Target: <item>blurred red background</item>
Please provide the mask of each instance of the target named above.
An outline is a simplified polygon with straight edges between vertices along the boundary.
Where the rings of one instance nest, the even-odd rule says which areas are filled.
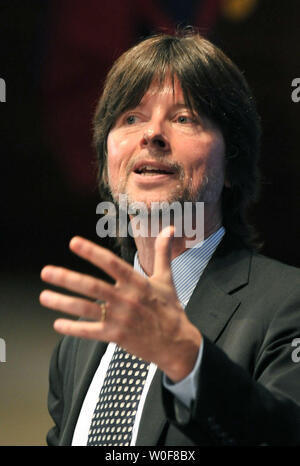
[[[293,78],[300,76],[299,57],[296,47],[300,40],[300,30],[297,23],[300,13],[300,3],[294,0],[284,4],[279,0],[196,0],[182,1],[168,0],[101,0],[54,0],[46,2],[2,1],[0,20],[2,54],[0,75],[7,82],[7,102],[1,105],[1,139],[3,203],[2,214],[4,219],[2,231],[4,248],[2,260],[3,267],[38,268],[48,261],[73,261],[67,251],[67,244],[73,234],[82,234],[97,242],[95,205],[100,201],[97,191],[93,152],[91,144],[91,123],[96,102],[101,92],[104,76],[115,58],[141,38],[159,31],[173,31],[179,25],[193,25],[223,49],[244,71],[256,98],[263,125],[263,137],[261,166],[263,174],[263,187],[261,201],[253,210],[252,217],[265,242],[264,253],[294,265],[300,266],[300,255],[297,242],[299,235],[299,155],[298,126],[300,107],[291,101],[291,83]]]

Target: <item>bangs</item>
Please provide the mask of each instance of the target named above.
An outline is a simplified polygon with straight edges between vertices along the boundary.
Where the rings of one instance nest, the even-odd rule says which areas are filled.
[[[189,54],[183,48],[181,43],[173,38],[169,39],[166,37],[164,41],[158,36],[148,41],[146,49],[144,43],[139,44],[118,60],[108,76],[107,82],[110,88],[114,92],[108,92],[107,98],[109,99],[108,107],[111,118],[111,125],[113,125],[117,118],[125,111],[138,106],[143,97],[152,85],[155,84],[159,90],[164,87],[166,81],[171,82],[174,93],[175,79],[177,78],[181,86],[187,107],[194,113],[207,113],[205,108],[210,106],[204,105],[199,108],[199,104],[193,96],[193,88],[199,88],[199,79],[192,61],[188,57]],[[114,89],[118,89],[117,94]]]

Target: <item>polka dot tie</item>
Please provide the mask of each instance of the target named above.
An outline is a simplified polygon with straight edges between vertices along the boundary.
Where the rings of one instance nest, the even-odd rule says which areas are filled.
[[[87,446],[129,446],[131,441],[132,431],[137,410],[148,372],[149,364],[141,359],[128,353],[117,345],[108,368],[93,416],[88,437]]]

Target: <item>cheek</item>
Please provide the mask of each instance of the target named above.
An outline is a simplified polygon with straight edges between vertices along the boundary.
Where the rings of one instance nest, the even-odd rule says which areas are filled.
[[[108,136],[107,143],[107,152],[108,160],[109,162],[113,161],[115,163],[120,157],[120,144],[119,140],[120,139],[115,136],[114,132],[110,132]]]
[[[211,146],[209,151],[210,155],[208,159],[208,163],[207,164],[208,170],[212,171],[216,174],[220,176],[220,178],[224,178],[225,172],[225,143],[223,138],[220,134],[220,136],[212,140]]]
[[[119,160],[120,162],[124,160],[124,161],[128,159],[131,155],[134,149],[134,142],[133,138],[125,135],[121,132],[117,131],[111,131],[108,136],[107,141],[107,151],[109,158],[117,162]]]
[[[107,143],[107,163],[109,183],[114,183],[118,179],[120,170],[121,169],[122,161],[124,161],[124,141],[121,140],[115,132],[110,132],[108,136]]]
[[[125,133],[121,129],[110,130],[112,131],[108,134],[107,143],[107,148],[109,153],[114,157],[123,157],[127,155],[130,155],[135,145],[136,137],[134,137],[130,134]]]
[[[215,136],[217,135],[206,134],[198,143],[196,142],[191,149],[190,153],[191,167],[191,171],[195,173],[203,174],[212,170],[221,174],[224,170],[225,150],[225,146],[223,138],[221,135]]]

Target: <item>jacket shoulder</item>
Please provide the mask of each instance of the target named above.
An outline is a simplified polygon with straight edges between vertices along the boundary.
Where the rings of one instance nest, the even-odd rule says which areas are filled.
[[[288,289],[295,287],[300,285],[300,268],[290,265],[284,263],[275,259],[268,257],[258,253],[253,253],[252,259],[250,276],[252,280],[263,281],[267,285],[271,285],[275,283],[279,286]]]

